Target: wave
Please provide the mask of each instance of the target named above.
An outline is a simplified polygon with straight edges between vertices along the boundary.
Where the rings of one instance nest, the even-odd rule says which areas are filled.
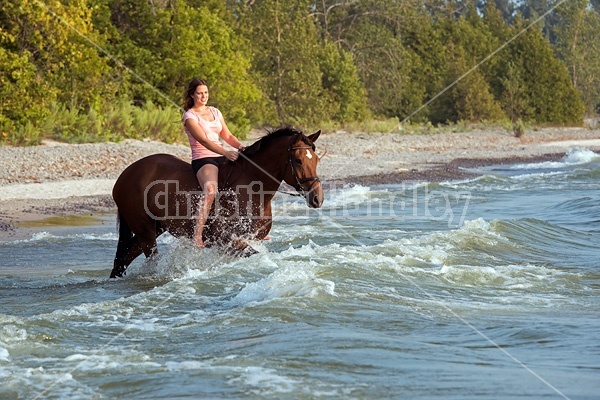
[[[13,240],[14,241],[0,241],[0,248],[5,247],[10,247],[16,244],[33,244],[45,242],[50,243],[79,242],[89,241],[106,242],[118,242],[118,233],[115,229],[114,232],[82,233],[69,233],[61,234],[62,228],[58,231],[54,230],[50,232],[46,231],[36,232],[32,234],[30,238]],[[157,244],[169,244],[177,240],[177,239],[167,233],[157,237]]]
[[[333,295],[335,291],[334,281],[322,277],[320,272],[336,264],[344,265],[358,259],[365,268],[391,263],[396,268],[417,278],[425,272],[435,271],[441,275],[461,270],[465,277],[481,274],[481,283],[487,282],[492,267],[499,274],[510,274],[520,266],[531,273],[532,262],[540,263],[540,276],[546,276],[548,266],[557,256],[557,252],[578,254],[595,252],[596,246],[586,244],[587,235],[543,221],[531,219],[490,222],[480,218],[466,222],[460,228],[420,235],[399,230],[382,235],[378,244],[360,245],[354,242],[339,244],[339,231],[331,234],[336,243],[319,245],[310,240],[314,225],[301,228],[274,230],[274,238],[278,243],[255,244],[262,252],[249,258],[241,259],[225,255],[215,249],[198,250],[188,241],[169,238],[160,257],[130,266],[125,280],[138,285],[138,289],[147,285],[187,285],[186,280],[221,279],[227,274],[239,282],[240,289],[232,294],[232,301],[239,305],[290,297],[314,297],[322,294]],[[286,242],[295,243],[281,250],[268,250],[273,247],[280,248]],[[298,238],[308,242],[299,246]],[[316,240],[326,238],[325,234],[317,236]],[[576,262],[564,266],[576,266]],[[77,285],[89,285],[80,281]]]
[[[598,198],[594,198],[590,196],[585,196],[577,198],[566,200],[550,207],[547,209],[553,213],[571,213],[590,216],[590,218],[600,218],[600,202]]]
[[[589,165],[593,165],[593,170],[598,170],[598,167],[594,165],[600,160],[600,155],[590,150],[582,149],[570,149],[560,161],[550,161],[534,163],[525,163],[502,165],[493,165],[470,169],[466,170],[484,175],[485,176],[461,182],[456,182],[453,184],[468,184],[472,182],[498,184],[499,189],[505,183],[513,181],[546,179],[551,180],[559,176],[578,174],[577,168],[581,168]]]
[[[331,281],[316,277],[316,263],[312,262],[299,264],[292,262],[285,266],[276,270],[266,277],[254,282],[247,283],[244,287],[234,298],[232,302],[238,305],[250,305],[256,303],[264,303],[275,299],[304,297],[309,298],[313,298],[322,295],[334,295],[335,284]]]
[[[498,222],[498,229],[514,243],[518,243],[521,248],[527,249],[526,253],[529,257],[548,262],[559,260],[565,266],[573,266],[594,265],[596,257],[597,249],[600,244],[596,236],[588,232],[572,229],[546,221],[529,218]]]
[[[325,197],[323,207],[318,210],[311,210],[306,205],[306,201],[302,198],[293,198],[276,196],[272,205],[273,213],[275,216],[282,214],[287,215],[287,211],[310,213],[317,213],[337,208],[361,205],[368,201],[376,201],[387,194],[388,190],[384,188],[373,188],[366,186],[350,184],[346,184],[341,187],[334,187],[324,188],[325,192]]]
[[[572,294],[571,290],[583,292],[588,290],[583,280],[590,278],[589,273],[573,265],[553,265],[553,260],[557,257],[543,257],[552,246],[557,246],[554,238],[566,232],[559,227],[549,227],[551,234],[537,229],[525,229],[522,222],[516,224],[499,221],[486,222],[483,218],[465,222],[463,227],[451,231],[386,242],[368,249],[370,255],[378,254],[377,263],[382,263],[382,257],[386,259],[385,263],[390,268],[410,277],[418,284],[435,293],[441,288],[454,292],[466,287],[479,288],[487,292],[486,297],[504,296],[509,291],[527,289],[533,300],[539,294],[565,296]],[[594,251],[596,246],[580,245],[573,253],[579,252],[584,248],[589,252]],[[564,245],[571,245],[576,239],[564,240]],[[468,296],[482,294],[478,292],[468,292]],[[522,232],[529,233],[528,237],[522,236]],[[520,302],[528,300],[519,296]],[[545,223],[532,221],[536,225]]]
[[[366,201],[370,199],[374,194],[371,190],[371,188],[360,185],[346,185],[339,190],[329,191],[329,192],[324,202],[323,207],[331,208],[335,208],[364,203]]]
[[[77,240],[84,241],[118,241],[118,235],[116,232],[112,233],[69,233],[62,235],[55,232],[42,231],[33,233],[31,237],[26,239],[20,239],[12,241],[4,241],[0,242],[0,247],[5,247],[12,246],[15,244],[30,244],[40,242],[56,242]]]
[[[586,281],[595,279],[583,270],[562,265],[557,266],[541,256],[554,239],[540,247],[539,242],[569,232],[537,220],[508,221],[489,221],[480,218],[466,222],[462,227],[445,232],[401,235],[371,246],[310,243],[276,252],[267,251],[242,259],[225,257],[216,252],[198,249],[184,242],[174,242],[161,258],[132,269],[123,280],[79,283],[63,289],[60,295],[77,294],[78,298],[53,304],[65,307],[29,316],[0,315],[0,363],[11,358],[11,351],[25,342],[32,346],[43,346],[46,340],[60,341],[71,332],[102,332],[110,338],[125,330],[131,335],[150,333],[159,336],[200,322],[217,326],[252,318],[262,311],[270,318],[293,314],[298,308],[335,312],[337,302],[352,301],[352,307],[369,308],[372,302],[383,308],[391,304],[406,308],[407,312],[429,315],[446,312],[438,306],[440,302],[450,309],[464,310],[519,309],[523,307],[543,307],[582,306],[582,297],[594,294]],[[108,360],[95,359],[75,348],[67,362],[101,370]],[[53,332],[54,337],[46,338],[43,332]]]
[[[565,155],[561,161],[553,162],[552,161],[537,163],[528,163],[511,165],[506,167],[506,169],[515,170],[532,170],[557,169],[590,163],[600,159],[600,155],[590,150],[574,148],[569,150]]]

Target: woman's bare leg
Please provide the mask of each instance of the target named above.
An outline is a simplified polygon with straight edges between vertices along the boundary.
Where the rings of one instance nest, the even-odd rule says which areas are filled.
[[[205,248],[202,237],[204,226],[208,218],[209,213],[217,193],[218,183],[218,167],[211,164],[206,164],[196,174],[198,180],[203,190],[202,198],[200,200],[195,218],[196,222],[194,234],[194,243],[199,247]]]

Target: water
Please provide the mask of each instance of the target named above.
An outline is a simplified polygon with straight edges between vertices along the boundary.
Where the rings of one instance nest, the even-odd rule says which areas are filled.
[[[483,177],[458,183],[339,187],[328,191],[324,208],[318,212],[293,199],[278,197],[274,205],[275,222],[271,241],[256,245],[262,252],[247,259],[224,258],[213,250],[202,251],[166,235],[158,243],[163,257],[154,262],[135,261],[124,280],[108,280],[117,239],[112,218],[94,226],[56,228],[36,233],[29,239],[0,241],[0,398],[324,398],[529,398],[595,399],[600,388],[599,256],[600,238],[600,157],[588,150],[573,150],[561,162],[485,168]]]

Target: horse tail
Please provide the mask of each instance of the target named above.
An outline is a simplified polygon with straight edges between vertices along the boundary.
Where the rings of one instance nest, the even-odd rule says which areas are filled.
[[[125,240],[128,241],[133,238],[133,233],[127,222],[122,216],[120,213],[117,213],[117,229],[119,236],[119,241]]]

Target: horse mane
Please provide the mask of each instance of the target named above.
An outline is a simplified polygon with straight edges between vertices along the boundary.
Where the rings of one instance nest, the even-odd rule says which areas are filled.
[[[243,151],[243,154],[247,156],[251,156],[255,154],[257,150],[264,147],[270,143],[275,140],[283,137],[287,137],[298,134],[301,135],[302,140],[308,144],[306,145],[314,146],[313,142],[302,132],[291,127],[288,126],[280,128],[271,131],[267,130],[267,134],[263,136]]]

